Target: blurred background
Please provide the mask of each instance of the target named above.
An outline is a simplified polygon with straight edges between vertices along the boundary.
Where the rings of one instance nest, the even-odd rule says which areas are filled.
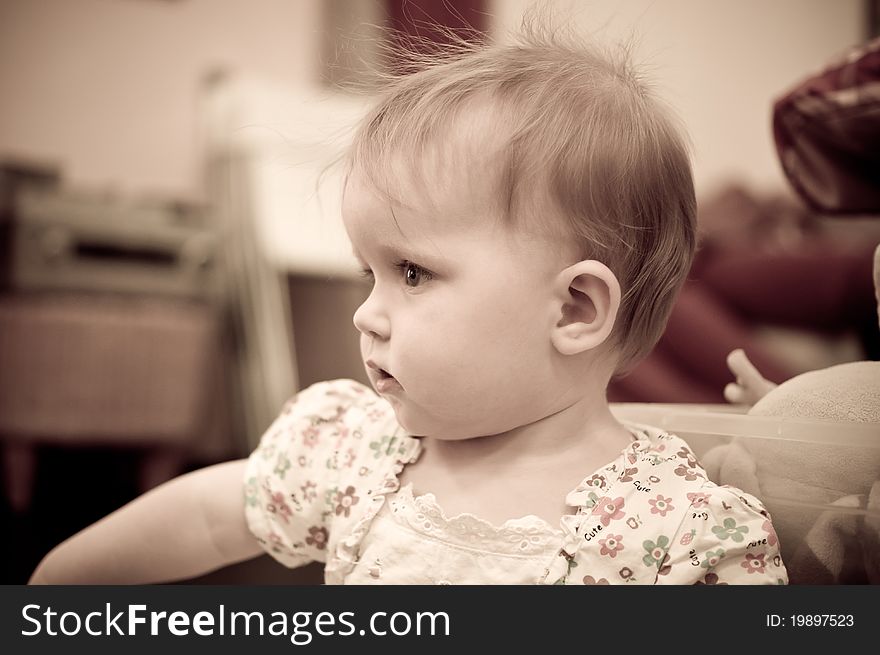
[[[23,583],[49,548],[146,490],[184,471],[248,454],[290,394],[316,381],[347,376],[365,382],[351,315],[368,293],[351,258],[338,214],[339,169],[332,166],[369,102],[370,71],[395,64],[382,54],[382,39],[416,34],[433,39],[425,21],[505,39],[532,2],[519,0],[0,0],[0,532],[0,583]],[[880,222],[861,216],[831,219],[811,212],[790,193],[775,151],[770,120],[774,100],[843,51],[878,34],[878,3],[866,0],[743,0],[732,4],[687,0],[553,3],[587,36],[603,42],[633,40],[635,58],[655,80],[658,94],[676,109],[691,136],[701,224],[701,252],[662,342],[640,367],[611,386],[611,401],[718,403],[728,377],[723,356],[742,346],[767,377],[778,382],[807,370],[878,356],[877,318],[871,280],[871,250],[880,240]],[[320,569],[287,572],[261,558],[193,582],[311,583],[320,581]]]

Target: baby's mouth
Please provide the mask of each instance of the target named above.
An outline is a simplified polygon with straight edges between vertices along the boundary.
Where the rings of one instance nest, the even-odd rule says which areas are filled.
[[[379,368],[381,369],[378,369],[379,379],[394,379],[394,376],[393,376],[389,373],[383,369]]]
[[[373,379],[376,390],[380,393],[393,393],[402,390],[400,383],[387,371],[371,363],[367,365],[374,370]]]
[[[393,387],[390,385],[398,386],[399,384],[392,374],[376,365],[372,360],[368,360],[366,364],[369,369],[372,369],[373,373],[372,376],[375,381],[378,390],[388,389]]]

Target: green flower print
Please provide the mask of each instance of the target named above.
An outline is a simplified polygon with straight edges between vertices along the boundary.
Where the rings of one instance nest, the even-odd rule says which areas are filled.
[[[643,562],[647,566],[659,567],[664,558],[669,545],[669,538],[662,535],[657,537],[656,543],[650,540],[643,541],[643,546],[647,553],[643,558]]]
[[[245,490],[245,502],[247,506],[254,507],[258,505],[258,486],[256,477],[249,477],[246,483]]]
[[[588,499],[583,502],[584,507],[588,509],[594,508],[600,499],[600,498],[596,493],[592,491],[588,493]]]
[[[717,550],[707,552],[704,560],[701,564],[701,567],[708,569],[713,569],[725,555],[726,551],[719,547]]]
[[[326,490],[324,494],[323,502],[324,506],[332,508],[336,505],[333,500],[339,491],[338,487],[334,486],[331,488]]]
[[[749,532],[748,526],[737,526],[736,521],[732,518],[726,518],[723,522],[723,526],[716,526],[712,527],[712,531],[719,539],[724,540],[729,538],[734,542],[739,543],[744,541],[744,534]]]
[[[276,445],[274,441],[264,441],[261,445],[259,449],[260,454],[264,460],[270,460],[274,456],[277,449]]]
[[[374,441],[370,443],[370,449],[374,451],[374,458],[378,459],[383,455],[388,455],[392,454],[397,438],[389,435],[385,435],[378,441]]]
[[[286,473],[291,467],[291,462],[288,457],[282,453],[278,455],[275,467],[273,472],[277,475],[282,479],[284,479]]]

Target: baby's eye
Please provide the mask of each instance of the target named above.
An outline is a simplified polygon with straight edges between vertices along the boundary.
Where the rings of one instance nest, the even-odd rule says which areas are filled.
[[[372,281],[374,280],[374,275],[371,269],[365,267],[360,269],[359,274],[362,278]]]
[[[430,272],[414,263],[407,261],[403,261],[397,264],[398,268],[402,271],[406,285],[411,287],[415,287],[425,280],[430,280],[432,276]]]

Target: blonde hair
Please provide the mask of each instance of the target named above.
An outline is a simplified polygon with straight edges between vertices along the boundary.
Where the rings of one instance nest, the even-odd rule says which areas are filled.
[[[379,181],[390,179],[403,156],[408,169],[418,175],[431,148],[442,147],[457,119],[476,102],[488,99],[488,110],[501,133],[498,165],[493,179],[504,218],[511,221],[540,220],[541,212],[523,211],[523,201],[549,200],[570,239],[574,239],[580,258],[601,260],[615,273],[622,287],[622,300],[611,338],[618,354],[617,374],[625,372],[653,348],[663,331],[677,293],[690,267],[695,246],[695,198],[687,146],[672,117],[628,62],[628,51],[604,52],[558,30],[543,29],[527,22],[511,45],[467,42],[458,38],[426,55],[405,49],[399,73],[387,76],[380,99],[357,131],[348,160],[349,170],[362,171],[380,191],[388,188]]]

